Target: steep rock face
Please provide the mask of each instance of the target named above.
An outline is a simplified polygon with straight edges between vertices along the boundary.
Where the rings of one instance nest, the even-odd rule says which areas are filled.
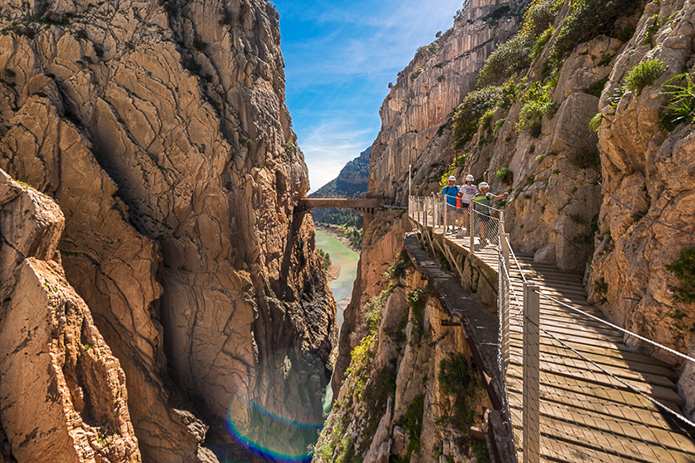
[[[694,26],[692,5],[685,1],[649,2],[643,11],[626,8],[601,30],[614,36],[599,35],[599,30],[569,51],[555,65],[548,62],[565,20],[572,11],[570,1],[555,11],[554,32],[532,60],[532,65],[512,82],[510,102],[498,104],[491,119],[480,127],[466,147],[464,160],[449,166],[458,178],[468,173],[491,184],[492,193],[511,192],[505,207],[505,225],[515,249],[533,254],[536,261],[557,264],[562,270],[587,271],[585,280],[590,302],[601,305],[613,321],[650,339],[692,356],[694,347],[695,316],[692,303],[674,298],[679,289],[691,289],[666,266],[677,262],[682,252],[692,248],[693,196],[692,124],[681,124],[669,131],[660,121],[671,98],[660,85],[681,72],[693,73]],[[445,125],[441,137],[434,137],[416,162],[414,193],[429,193],[439,188],[435,183],[455,156],[451,153],[444,157],[444,166],[426,153],[442,150],[443,140],[453,141]],[[686,403],[686,411],[692,415],[694,407],[695,366],[661,350],[648,347],[627,336],[626,341],[635,348],[645,349],[672,363],[680,373],[679,386]],[[527,94],[533,84],[548,94],[552,104],[539,120],[535,131],[519,126],[522,111],[534,97]],[[642,90],[628,90],[627,77],[639,63],[658,58],[666,71],[651,80],[645,78]],[[383,164],[399,165],[407,155],[400,141],[394,140],[385,149],[375,147],[375,154],[392,150]],[[384,170],[373,169],[375,186],[392,177]],[[588,123],[599,111],[603,117],[597,136]],[[408,174],[400,167],[396,182],[406,184]],[[685,264],[685,272],[692,275],[692,264]],[[687,86],[685,78],[673,84]]]
[[[596,249],[587,279],[591,298],[595,302],[604,302],[604,307],[613,319],[627,328],[691,356],[695,355],[695,306],[691,303],[675,300],[671,287],[682,288],[682,282],[665,267],[675,262],[685,248],[693,248],[695,212],[695,135],[692,124],[682,124],[668,132],[658,123],[669,100],[660,85],[673,76],[685,72],[692,73],[695,32],[695,5],[680,0],[648,4],[627,50],[619,56],[611,72],[607,90],[618,88],[636,64],[647,59],[659,58],[667,69],[655,82],[639,91],[627,91],[613,110],[605,93],[599,107],[605,115],[599,134],[603,183],[604,187]],[[641,345],[654,354],[683,367],[679,385],[691,416],[695,416],[695,365],[682,365],[682,360],[661,350]],[[653,34],[652,43],[644,39],[656,17],[661,24]],[[629,343],[634,344],[636,340],[627,338]],[[682,80],[676,85],[686,85]]]
[[[134,401],[130,405],[141,449],[149,461],[190,461],[214,458],[200,446],[206,427],[184,408],[194,407],[214,428],[220,453],[236,451],[224,434],[224,424],[232,398],[239,397],[302,423],[320,422],[322,377],[335,335],[334,308],[327,295],[325,278],[313,253],[313,225],[309,215],[294,215],[294,203],[308,188],[307,171],[290,126],[290,116],[284,104],[284,78],[276,12],[268,2],[129,2],[94,4],[46,1],[27,4],[16,2],[2,6],[4,36],[0,37],[0,71],[4,75],[0,93],[0,133],[3,137],[1,165],[13,175],[52,195],[66,212],[66,232],[60,246],[65,256],[66,276],[95,311],[95,320],[125,368]],[[239,410],[234,420],[241,433],[252,433],[250,411]],[[273,380],[278,364],[289,358],[293,375]]]
[[[392,460],[426,463],[453,461],[457,463],[481,462],[470,448],[469,429],[472,424],[481,424],[484,407],[490,407],[472,366],[470,353],[461,327],[454,327],[443,324],[447,317],[437,299],[429,293],[427,281],[410,265],[407,256],[400,256],[391,269],[393,278],[385,280],[389,287],[370,300],[363,320],[365,335],[354,352],[345,381],[317,445],[314,461],[321,462],[350,459],[354,455],[360,455],[365,463],[384,463]],[[470,390],[466,396],[455,394],[453,390]],[[470,422],[465,422],[464,414],[472,418]],[[459,375],[468,371],[472,376]]]
[[[141,458],[128,410],[128,396],[124,372],[94,324],[88,307],[65,280],[57,249],[64,226],[64,217],[57,205],[48,197],[11,180],[4,171],[0,171],[0,233],[4,239],[0,242],[0,297],[2,301],[0,308],[0,369],[2,376],[0,383],[0,419],[9,448],[3,448],[3,460],[42,462],[55,461],[76,462],[140,462]]]
[[[439,180],[437,167],[450,161],[452,141],[449,122],[454,110],[461,102],[467,93],[475,88],[478,73],[487,57],[499,42],[503,42],[518,28],[527,0],[471,0],[456,18],[453,28],[446,32],[433,43],[420,49],[409,65],[399,73],[399,77],[380,109],[382,128],[374,144],[370,172],[369,192],[373,195],[396,199],[402,202],[407,198],[407,180],[409,162],[413,164],[416,189],[430,186]]]
[[[366,304],[369,299],[377,295],[388,286],[388,281],[384,280],[383,274],[396,259],[398,253],[402,250],[404,235],[410,228],[409,220],[404,211],[394,210],[378,211],[374,217],[365,227],[364,238],[351,299],[349,304],[344,313],[344,320],[341,330],[338,353],[332,381],[333,390],[336,395],[340,389],[344,374],[351,361],[351,352],[361,341],[365,333],[363,318]]]

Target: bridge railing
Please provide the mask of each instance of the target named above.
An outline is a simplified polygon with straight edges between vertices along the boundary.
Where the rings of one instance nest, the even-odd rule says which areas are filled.
[[[425,227],[432,227],[448,235],[453,235],[459,238],[466,238],[470,251],[474,253],[488,247],[496,248],[500,246],[499,235],[504,226],[504,211],[490,206],[473,202],[468,205],[458,207],[456,196],[435,195],[423,197],[411,197],[408,204],[408,210],[410,215]]]
[[[655,365],[616,346],[625,336],[677,357],[695,372],[695,359],[617,326],[592,313],[590,308],[567,302],[565,297],[534,285],[521,265],[510,244],[510,235],[505,231],[503,211],[492,209],[483,210],[471,209],[465,220],[459,211],[446,213],[445,197],[410,197],[409,215],[425,228],[432,227],[433,232],[444,233],[449,229],[463,225],[469,253],[473,255],[486,247],[497,252],[498,273],[499,367],[503,377],[503,405],[518,460],[525,463],[540,462],[541,458],[556,461],[632,461],[645,463],[660,462],[695,462],[695,423],[677,407],[681,401],[672,382],[673,374],[662,366]],[[578,332],[559,326],[559,310],[565,310],[563,317],[576,320]],[[584,337],[579,327],[593,338]]]

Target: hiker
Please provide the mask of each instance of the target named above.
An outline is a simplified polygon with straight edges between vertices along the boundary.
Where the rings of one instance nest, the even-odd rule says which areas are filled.
[[[481,240],[484,244],[488,244],[490,238],[498,231],[494,229],[496,224],[491,221],[491,201],[499,199],[508,196],[508,191],[500,195],[495,195],[489,192],[489,184],[485,182],[481,182],[478,186],[479,192],[473,197],[474,209],[477,213],[477,217],[481,230]]]
[[[459,215],[462,216],[462,220],[460,224],[460,228],[468,227],[469,221],[469,212],[470,202],[478,192],[478,188],[473,183],[474,179],[473,175],[469,174],[465,177],[465,183],[459,187],[459,191],[458,195],[460,204]]]
[[[445,199],[447,219],[447,222],[452,229],[455,228],[456,200],[459,190],[457,186],[455,186],[456,179],[453,175],[448,178],[448,182],[447,186],[443,187],[441,194]],[[450,231],[446,229],[446,233],[450,233]]]

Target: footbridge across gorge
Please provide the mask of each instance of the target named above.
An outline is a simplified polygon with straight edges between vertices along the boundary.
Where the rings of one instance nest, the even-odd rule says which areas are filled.
[[[337,208],[352,209],[362,213],[373,214],[375,213],[376,209],[380,207],[382,202],[378,199],[370,198],[364,199],[334,198],[304,198],[299,200],[297,211],[302,212],[313,209],[324,208]]]

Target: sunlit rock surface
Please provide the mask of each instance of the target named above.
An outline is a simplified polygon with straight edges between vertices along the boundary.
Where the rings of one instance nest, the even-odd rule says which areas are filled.
[[[299,426],[253,424],[254,406],[294,422],[313,424],[321,421],[321,397],[326,380],[326,366],[336,334],[335,312],[319,262],[314,253],[313,224],[309,215],[293,213],[296,200],[308,191],[308,175],[284,101],[284,76],[276,11],[268,2],[200,1],[188,2],[81,2],[67,1],[11,2],[2,6],[0,46],[0,105],[1,167],[16,178],[53,197],[65,214],[65,232],[59,245],[67,279],[92,309],[94,320],[125,371],[130,393],[130,415],[144,460],[160,462],[215,461],[211,448],[219,455],[249,459],[254,454],[238,444],[227,431],[230,405],[244,403],[232,410],[231,419],[242,436],[291,453],[306,453],[305,431]],[[285,375],[276,376],[278,362],[285,366]]]

